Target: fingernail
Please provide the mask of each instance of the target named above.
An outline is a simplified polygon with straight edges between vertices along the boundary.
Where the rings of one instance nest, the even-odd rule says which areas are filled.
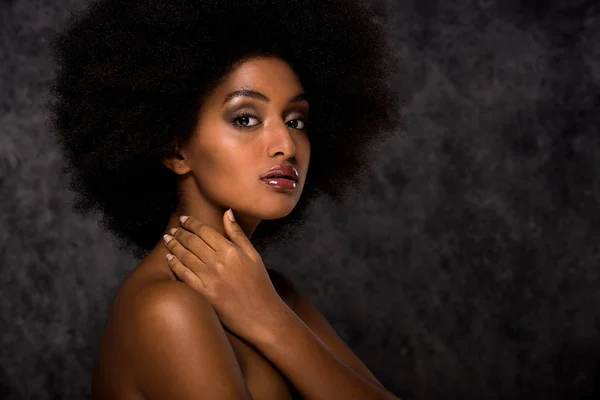
[[[168,243],[174,238],[170,235],[166,234],[163,236],[165,243]]]
[[[182,224],[184,224],[187,220],[190,217],[186,216],[180,216],[180,218],[179,218]]]
[[[174,235],[178,230],[178,228],[172,228],[170,231],[171,235]]]
[[[171,261],[174,257],[173,255],[169,254],[167,254],[166,257],[168,261]]]
[[[235,216],[234,218],[233,212],[230,208],[228,211],[228,217],[232,222],[235,221]]]

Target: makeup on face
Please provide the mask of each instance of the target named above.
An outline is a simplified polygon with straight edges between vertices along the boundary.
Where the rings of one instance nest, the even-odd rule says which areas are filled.
[[[289,190],[297,188],[297,183],[299,179],[299,173],[293,166],[280,164],[272,168],[266,173],[261,176],[261,181],[265,183],[271,187],[277,189],[285,189]]]

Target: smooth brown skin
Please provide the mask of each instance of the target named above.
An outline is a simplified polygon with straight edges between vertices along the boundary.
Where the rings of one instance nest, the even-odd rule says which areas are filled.
[[[101,339],[93,374],[92,391],[94,399],[291,399],[290,384],[273,363],[264,357],[251,343],[231,332],[221,324],[209,302],[198,292],[176,279],[164,258],[168,252],[161,238],[155,247],[123,282],[113,301]],[[303,93],[302,86],[290,66],[279,58],[261,57],[245,61],[208,97],[199,111],[196,132],[187,147],[179,149],[182,156],[163,160],[164,164],[178,175],[184,198],[163,232],[180,227],[179,215],[189,215],[225,234],[222,217],[227,208],[232,208],[238,222],[249,238],[261,220],[280,218],[289,214],[297,203],[304,185],[310,157],[310,146],[306,130],[302,130],[302,122],[308,116],[309,106],[306,100],[288,103],[289,99]],[[291,281],[277,271],[267,270],[280,297],[326,346],[342,361],[356,372],[374,382],[379,382],[345,344],[318,310],[296,289]],[[259,177],[274,165],[289,163],[298,170],[301,177],[296,189],[290,192],[277,191],[260,182]],[[269,98],[268,102],[248,97],[237,97],[222,105],[228,94],[242,88],[254,90]],[[246,129],[233,127],[230,122],[243,111],[249,111],[257,117],[236,119],[236,124],[252,126]]]

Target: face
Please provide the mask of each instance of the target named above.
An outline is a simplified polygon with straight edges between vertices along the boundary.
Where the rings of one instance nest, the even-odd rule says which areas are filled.
[[[283,60],[273,57],[262,57],[247,60],[229,74],[226,78],[205,100],[199,112],[195,131],[188,145],[180,151],[189,170],[190,183],[184,188],[195,202],[200,201],[208,206],[220,209],[232,207],[236,215],[263,220],[282,218],[290,213],[298,202],[303,189],[309,164],[310,150],[307,128],[309,105],[300,82],[291,67]],[[291,166],[299,173],[294,188],[285,188],[294,184],[291,180],[261,179],[273,167],[278,165]]]

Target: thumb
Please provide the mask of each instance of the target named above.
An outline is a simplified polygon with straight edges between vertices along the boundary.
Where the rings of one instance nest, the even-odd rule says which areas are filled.
[[[224,221],[224,227],[227,234],[232,242],[238,246],[250,257],[254,260],[254,258],[256,251],[248,238],[238,223],[236,221],[231,208],[225,212],[223,216]]]

